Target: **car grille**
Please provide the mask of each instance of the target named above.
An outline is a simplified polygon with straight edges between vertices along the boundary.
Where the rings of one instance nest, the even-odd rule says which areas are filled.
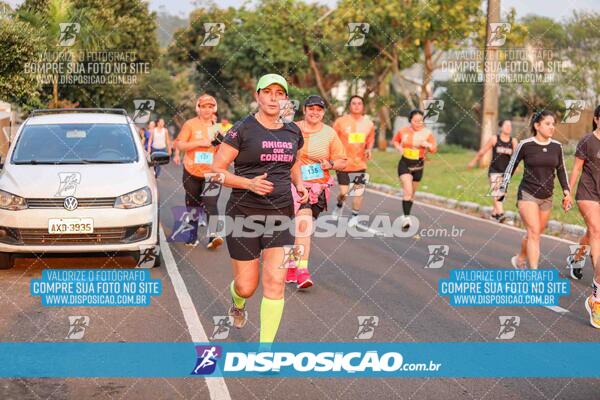
[[[10,244],[23,245],[47,245],[51,246],[66,245],[109,244],[118,244],[131,243],[147,239],[150,235],[151,231],[151,224],[126,227],[104,228],[94,228],[94,233],[90,234],[49,234],[47,229],[21,229],[11,228],[10,231],[14,241]],[[136,236],[137,229],[142,227],[146,228],[147,233],[143,236]]]
[[[58,208],[64,208],[64,198],[34,198],[32,199],[26,199],[28,208],[33,209]],[[78,204],[78,208],[111,208],[114,206],[116,198],[112,197],[105,198],[77,198]]]

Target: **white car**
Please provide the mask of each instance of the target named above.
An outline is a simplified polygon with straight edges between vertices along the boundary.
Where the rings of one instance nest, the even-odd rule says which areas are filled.
[[[56,110],[35,110],[19,129],[0,168],[0,269],[11,269],[18,254],[75,253],[103,253],[108,256],[125,251],[136,259],[138,268],[160,266],[158,228],[159,224],[158,190],[152,166],[169,162],[169,154],[158,152],[148,156],[144,150],[135,125],[123,109],[60,109]]]

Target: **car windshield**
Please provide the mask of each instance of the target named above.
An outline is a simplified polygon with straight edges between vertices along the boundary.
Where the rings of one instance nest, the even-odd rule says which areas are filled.
[[[17,164],[65,164],[94,163],[129,163],[137,161],[138,155],[130,127],[126,124],[47,124],[43,125],[28,125],[24,127],[17,141],[12,157],[12,163]]]

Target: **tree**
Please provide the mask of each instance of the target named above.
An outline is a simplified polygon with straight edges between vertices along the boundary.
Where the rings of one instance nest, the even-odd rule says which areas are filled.
[[[67,64],[77,57],[73,55],[78,51],[90,48],[97,43],[95,32],[99,26],[89,19],[87,9],[77,9],[70,0],[48,0],[44,8],[40,9],[40,4],[30,5],[24,4],[18,11],[18,17],[36,28],[37,34],[41,36],[46,50],[37,61],[42,62],[49,62],[55,64]],[[64,38],[65,32],[60,25],[66,23],[79,25],[79,31],[73,31],[70,35],[74,36],[74,45],[59,46],[59,41]],[[58,89],[60,77],[64,72],[58,71],[53,73],[52,88],[52,100],[50,107],[55,108],[60,106]]]
[[[28,20],[37,30],[41,30],[46,40],[46,50],[57,51],[56,43],[60,33],[59,24],[65,22],[78,22],[81,29],[73,46],[67,49],[67,53],[94,51],[99,52],[135,52],[136,59],[131,63],[151,62],[157,60],[159,52],[155,31],[156,27],[155,14],[149,12],[147,3],[140,0],[121,1],[115,0],[25,0],[17,11],[22,18]],[[114,84],[91,84],[87,85],[66,85],[60,88],[61,97],[85,107],[112,107],[120,105],[129,92],[133,91],[135,85],[126,86]],[[93,61],[84,59],[81,63],[86,70]],[[55,100],[58,98],[58,88],[55,86]]]
[[[576,93],[577,98],[584,99],[593,107],[600,103],[600,63],[600,56],[597,50],[600,45],[600,31],[597,26],[600,26],[600,13],[596,12],[576,12],[576,10],[566,23],[565,28],[569,45],[566,51],[566,57],[572,64],[567,75],[567,83],[571,85]]]
[[[25,23],[7,16],[0,16],[0,100],[8,101],[31,108],[40,104],[40,100],[38,95],[39,83],[33,74],[25,72],[26,64],[31,62],[35,58],[42,48],[42,42],[32,27]]]

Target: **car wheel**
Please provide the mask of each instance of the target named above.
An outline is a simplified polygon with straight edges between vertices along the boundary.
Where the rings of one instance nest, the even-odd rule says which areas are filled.
[[[11,253],[0,253],[0,269],[10,269],[14,266],[15,262],[15,258],[13,254]]]

